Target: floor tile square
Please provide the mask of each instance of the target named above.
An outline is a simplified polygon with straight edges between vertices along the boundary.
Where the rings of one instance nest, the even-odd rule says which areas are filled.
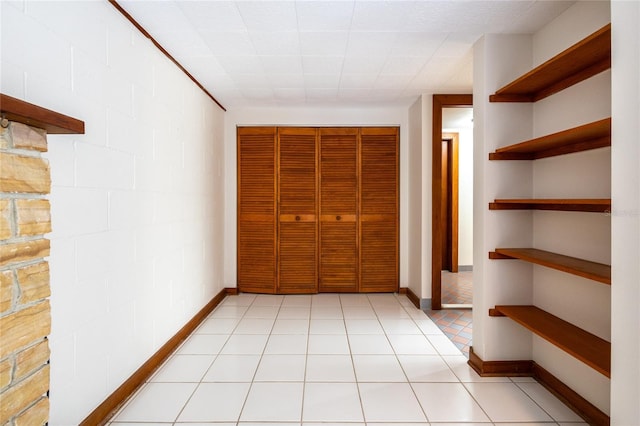
[[[248,393],[250,385],[249,383],[202,383],[198,387],[184,408],[177,421],[188,422],[237,421]]]
[[[405,383],[358,383],[365,419],[368,422],[426,422],[425,415],[409,384]]]
[[[219,355],[213,363],[202,379],[203,382],[252,382],[260,359],[260,355]]]
[[[308,350],[308,354],[329,354],[327,355],[336,354],[350,354],[349,345],[346,335],[309,335]]]
[[[194,383],[199,383],[207,370],[215,359],[215,355],[174,355],[169,359],[149,381],[152,382],[171,382]]]
[[[279,311],[279,306],[264,306],[260,305],[256,306],[254,303],[246,312],[243,318],[262,318],[275,319]]]
[[[377,319],[375,312],[370,306],[343,306],[343,315],[345,319]]]
[[[395,305],[374,306],[374,309],[377,316],[382,320],[387,318],[396,320],[405,319],[410,319],[411,317],[403,307],[395,303]]]
[[[238,324],[234,330],[234,334],[270,334],[273,327],[274,321],[273,319],[253,318],[243,318]]]
[[[420,335],[424,334],[421,331],[412,319],[391,319],[383,317],[380,321],[384,330],[386,334],[391,335]]]
[[[248,354],[261,354],[264,350],[268,337],[268,335],[232,335],[219,353],[227,355],[235,354],[239,355]]]
[[[312,300],[312,295],[286,295],[281,305],[283,307],[303,307],[310,308]]]
[[[209,316],[209,318],[235,318],[237,319],[242,318],[248,309],[248,306],[223,305],[215,309]]]
[[[319,306],[313,305],[311,310],[310,317],[313,319],[343,319],[344,315],[341,307],[330,306],[320,305]]]
[[[183,355],[214,355],[219,353],[229,338],[229,336],[227,335],[192,334],[177,351],[176,354]]]
[[[394,352],[385,335],[349,335],[349,344],[351,348],[351,352],[354,354],[361,354],[380,355],[393,354]]]
[[[147,383],[113,420],[127,422],[173,422],[179,414],[181,410],[196,388],[198,384],[190,383]]]
[[[267,345],[264,352],[266,354],[307,354],[307,335],[272,335],[269,338]]]
[[[239,318],[208,318],[195,330],[194,334],[231,334],[237,325],[240,320]]]
[[[283,301],[285,296],[281,295],[257,295],[253,301],[252,306],[263,306],[276,307],[280,307]]]
[[[275,322],[271,332],[271,334],[307,334],[309,331],[309,320],[303,319],[277,319]]]
[[[358,388],[356,383],[307,383],[305,386],[305,393],[303,411],[303,422],[313,421],[322,422],[360,422],[364,421],[360,401]]]
[[[363,306],[371,308],[371,304],[367,295],[365,294],[339,294],[341,305],[344,307]]]
[[[396,354],[413,355],[434,355],[438,353],[435,349],[424,335],[421,334],[417,335],[387,335],[388,339],[393,349]]]
[[[300,382],[304,381],[306,361],[306,355],[263,355],[257,370],[254,381],[266,381],[270,382],[281,381],[295,381]]]
[[[559,422],[583,422],[582,418],[580,417],[546,389],[539,383],[535,382],[530,382],[528,383],[523,382],[516,384],[531,398],[547,413],[555,420]]]
[[[438,335],[429,335],[426,337],[440,355],[459,355],[462,353],[460,349],[453,344],[445,335],[442,334]]]
[[[288,307],[283,305],[279,310],[277,318],[280,319],[310,319],[310,307],[300,307],[294,306]]]
[[[395,355],[353,355],[353,360],[356,376],[358,382],[406,382],[407,379]]]
[[[351,355],[307,355],[306,382],[356,382]]]
[[[463,354],[456,355],[446,355],[441,357],[461,382],[510,382],[510,379],[506,377],[480,377],[468,364],[468,360]]]
[[[309,331],[309,334],[346,334],[345,323],[344,319],[311,319]]]
[[[466,387],[490,418],[493,422],[521,422],[552,421],[551,417],[544,412],[539,406],[514,383],[465,383]]]
[[[489,418],[484,413],[480,407],[461,383],[412,383],[412,386],[430,422],[488,422]]]
[[[303,386],[305,385],[302,382],[298,383],[254,383],[251,388],[240,418],[241,421],[258,421],[262,422],[283,421],[287,422],[292,421],[300,422],[302,414]]]
[[[414,321],[423,334],[428,335],[440,335],[443,333],[438,326],[429,318],[421,311],[420,311],[424,316],[419,319],[414,318]]]
[[[311,306],[314,308],[323,306],[326,307],[336,307],[341,308],[341,303],[339,294],[321,293],[312,295],[311,300]]]
[[[377,319],[346,319],[345,321],[347,333],[350,334],[384,334],[384,331],[380,323]]]
[[[410,382],[459,382],[459,380],[442,358],[437,355],[397,355],[400,363]]]

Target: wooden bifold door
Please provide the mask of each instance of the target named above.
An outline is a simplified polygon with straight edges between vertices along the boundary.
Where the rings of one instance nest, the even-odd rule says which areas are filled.
[[[288,294],[326,292],[393,292],[398,290],[398,214],[399,196],[398,173],[398,127],[350,128],[238,127],[238,289],[244,292]]]

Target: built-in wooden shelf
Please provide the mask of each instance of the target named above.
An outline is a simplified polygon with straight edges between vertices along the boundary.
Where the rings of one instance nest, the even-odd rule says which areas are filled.
[[[593,76],[611,67],[611,24],[604,27],[507,85],[489,97],[491,102],[536,102]]]
[[[490,316],[506,316],[521,325],[583,362],[607,377],[610,377],[611,363],[611,343],[555,316],[535,306],[509,306],[496,306],[488,311]]]
[[[611,118],[607,118],[555,133],[501,148],[496,149],[496,151],[489,154],[489,160],[532,160],[611,146]]]
[[[489,203],[489,210],[548,210],[567,211],[590,212],[607,213],[611,211],[611,199],[497,199],[493,202]]]
[[[611,285],[611,266],[604,264],[585,260],[533,248],[498,248],[488,254],[490,259],[517,259],[540,265],[596,281],[604,284]]]
[[[85,130],[84,122],[68,116],[55,112],[7,95],[0,94],[0,115],[8,120],[26,124],[37,128],[44,129],[49,134],[84,134]]]

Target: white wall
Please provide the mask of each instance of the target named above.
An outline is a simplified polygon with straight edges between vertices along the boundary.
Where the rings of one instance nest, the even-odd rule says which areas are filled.
[[[223,156],[223,112],[107,2],[0,2],[2,37],[1,92],[85,121],[86,135],[49,136],[49,154],[53,185],[51,194],[53,233],[49,235],[52,247],[50,259],[52,295],[51,372],[51,425],[75,425],[81,421],[222,289],[223,177],[217,168]]]
[[[408,171],[408,195],[409,199],[408,208],[408,227],[409,231],[408,236],[408,281],[407,285],[416,296],[420,297],[422,293],[422,215],[422,153],[423,149],[422,126],[422,97],[419,97],[409,110],[409,118]]]
[[[545,197],[606,198],[610,196],[610,152],[608,148],[533,161],[487,161],[487,154],[496,148],[608,117],[610,113],[610,71],[605,72],[534,104],[488,103],[488,96],[515,78],[609,23],[609,2],[578,2],[533,36],[513,35],[487,35],[476,47],[474,85],[476,191],[475,195],[474,226],[474,348],[483,360],[532,359],[549,371],[603,411],[609,412],[609,379],[505,318],[488,318],[487,310],[497,304],[533,304],[606,339],[610,338],[610,287],[592,281],[518,261],[490,261],[486,253],[497,247],[533,247],[605,263],[610,263],[610,217],[604,214],[537,211],[487,211],[487,203],[495,198],[514,198]]]
[[[613,206],[612,225],[612,356],[611,405],[611,425],[640,425],[640,365],[638,361],[640,357],[640,299],[640,236],[640,78],[640,3],[635,1],[615,1],[611,3],[612,35],[612,200]]]
[[[368,107],[339,107],[299,107],[247,108],[229,109],[225,116],[225,218],[225,267],[224,282],[226,287],[237,287],[237,154],[236,127],[254,125],[307,126],[400,126],[400,287],[408,287],[408,231],[409,227],[408,200],[408,142],[409,138],[408,117],[408,106]]]

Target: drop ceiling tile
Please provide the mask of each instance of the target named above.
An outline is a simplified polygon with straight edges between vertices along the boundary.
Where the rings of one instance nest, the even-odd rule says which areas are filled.
[[[232,77],[238,88],[260,88],[260,89],[273,87],[264,74],[250,74],[252,73],[240,74],[239,73],[232,76]]]
[[[383,75],[380,75],[376,80],[373,87],[376,89],[385,89],[402,91],[409,83],[413,79],[413,74],[387,74]]]
[[[297,21],[295,5],[294,1],[238,1],[236,3],[246,27],[250,31],[297,31]]]
[[[230,76],[235,79],[235,74],[248,73],[263,73],[262,63],[259,57],[248,55],[243,56],[217,56],[219,63]]]
[[[332,101],[338,98],[338,88],[328,88],[324,89],[320,88],[310,88],[306,90],[306,95],[308,100],[327,100]]]
[[[349,56],[345,57],[345,61],[342,72],[345,74],[379,74],[386,62],[387,58],[373,55],[367,56]]]
[[[272,87],[277,88],[301,88],[300,89],[305,87],[305,80],[303,74],[291,74],[283,73],[281,74],[274,74],[268,75],[267,79],[270,83]]]
[[[340,74],[306,74],[305,72],[304,77],[305,87],[309,88],[320,89],[337,89],[340,83]]]
[[[262,88],[247,88],[241,90],[243,96],[259,100],[272,100],[274,95],[272,89]]]
[[[420,72],[427,61],[427,58],[419,56],[390,56],[382,70],[382,74],[410,74],[414,75]]]
[[[290,100],[298,102],[299,101],[306,101],[306,93],[304,89],[298,88],[275,88],[273,91],[276,100]]]
[[[300,55],[300,44],[298,34],[297,32],[289,31],[281,31],[277,32],[251,32],[250,37],[258,55]]]
[[[396,36],[397,34],[393,32],[350,32],[347,48],[347,55],[361,56],[370,55],[380,55],[384,56],[389,54],[395,43]]]
[[[181,1],[176,3],[186,17],[193,25],[197,30],[228,32],[245,31],[246,27],[235,2],[229,1],[214,1],[210,2],[188,1]]]
[[[201,31],[200,33],[204,41],[211,51],[212,55],[220,56],[255,55],[256,51],[248,32],[223,32]]]
[[[348,33],[346,32],[303,32],[299,33],[301,50],[301,55],[308,55],[312,56],[323,55],[339,56],[345,54],[348,38]]]
[[[328,56],[302,56],[303,71],[307,74],[339,74],[342,70],[344,60],[344,56]]]
[[[358,1],[355,5],[352,23],[351,30],[356,31],[403,31],[405,22],[408,15],[412,12],[413,6],[413,2],[376,1],[369,2],[365,1]]]
[[[296,3],[296,8],[298,19],[298,29],[302,32],[333,31],[347,31],[350,27],[353,14],[354,5],[355,1],[342,1],[338,2],[334,1],[302,1]]]
[[[343,74],[340,83],[340,89],[362,89],[364,88],[369,89],[373,87],[375,82],[377,78],[377,74]]]
[[[299,56],[285,55],[280,55],[278,56],[261,56],[260,59],[262,63],[264,71],[268,74],[302,74],[303,70],[301,61]]]
[[[395,42],[389,54],[399,56],[422,56],[429,59],[447,37],[448,33],[414,32],[401,32],[396,34]]]

